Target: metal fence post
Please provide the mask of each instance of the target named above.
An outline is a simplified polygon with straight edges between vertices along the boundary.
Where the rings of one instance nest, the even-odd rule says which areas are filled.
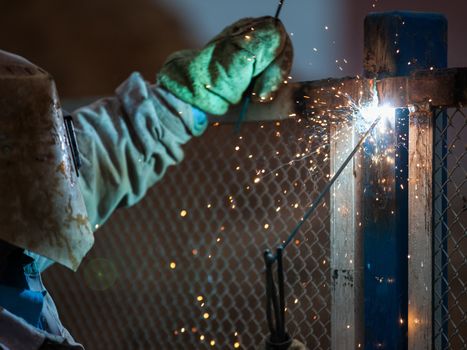
[[[447,156],[447,116],[445,111],[441,111],[439,116],[435,118],[433,134],[434,141],[433,154],[433,197],[433,254],[433,302],[436,306],[433,311],[433,349],[442,350],[448,349],[448,324],[449,320],[448,313],[448,263],[449,259],[448,252],[448,218],[446,209],[448,205],[447,196],[448,183],[447,164],[448,157]]]
[[[350,350],[362,348],[364,335],[363,328],[363,277],[362,254],[362,236],[359,230],[359,214],[358,209],[361,196],[359,188],[360,177],[359,164],[361,158],[357,155],[351,163],[345,169],[333,187],[331,195],[330,217],[331,221],[330,232],[331,286],[331,349],[336,350]],[[343,161],[358,141],[358,135],[353,121],[349,123],[339,123],[331,128],[331,136],[330,140],[331,148],[330,166],[332,175],[340,167]]]
[[[417,216],[423,208],[431,213],[431,193],[428,187],[430,182],[408,182],[408,177],[425,176],[429,168],[417,172],[415,153],[419,152],[418,157],[432,157],[429,138],[410,121],[408,109],[403,108],[396,111],[396,118],[386,134],[376,136],[377,147],[367,141],[363,168],[363,216],[365,283],[365,349],[427,349],[431,348],[431,239],[431,225],[426,214]],[[446,67],[446,21],[443,16],[435,14],[395,12],[380,14],[370,14],[365,21],[365,77],[404,76],[417,69]],[[423,142],[408,149],[409,128],[414,140]],[[387,160],[375,161],[380,155],[381,148],[386,148]],[[422,186],[418,191],[413,186]],[[426,164],[431,160],[425,159]]]
[[[409,130],[409,228],[408,293],[408,349],[431,349],[432,339],[432,248],[433,229],[432,220],[433,216],[432,197],[433,143],[433,115],[430,105],[411,107]]]

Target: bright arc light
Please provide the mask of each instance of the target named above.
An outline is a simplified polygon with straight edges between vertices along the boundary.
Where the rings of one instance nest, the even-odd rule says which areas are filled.
[[[382,119],[390,119],[394,116],[395,110],[395,109],[389,106],[384,106],[378,107],[370,106],[372,107],[367,107],[362,109],[361,112],[362,117],[370,124],[374,122],[378,117],[382,116]]]
[[[388,126],[394,124],[395,116],[395,108],[388,106],[370,106],[362,108],[360,111],[361,117],[361,130],[366,131],[377,118],[381,117],[381,121],[379,123],[378,127],[378,131],[382,133],[386,132]]]

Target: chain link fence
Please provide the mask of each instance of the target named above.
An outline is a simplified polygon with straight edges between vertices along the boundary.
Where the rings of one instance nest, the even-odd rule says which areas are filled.
[[[433,199],[434,199],[434,237],[433,244],[434,264],[433,268],[434,276],[434,345],[435,350],[454,349],[467,349],[467,229],[466,220],[467,196],[466,185],[467,181],[466,150],[467,144],[466,109],[459,108],[440,111],[435,116]]]
[[[87,349],[257,349],[268,333],[266,324],[263,250],[277,246],[286,237],[329,178],[328,130],[304,120],[292,119],[288,121],[244,124],[239,135],[230,125],[214,125],[200,138],[186,145],[186,159],[177,167],[171,168],[165,178],[152,189],[141,203],[130,209],[119,210],[107,224],[96,233],[96,245],[76,274],[56,265],[45,273],[45,281],[60,310],[63,323]],[[307,344],[309,349],[330,349],[330,268],[328,197],[285,253],[288,331],[297,339]]]

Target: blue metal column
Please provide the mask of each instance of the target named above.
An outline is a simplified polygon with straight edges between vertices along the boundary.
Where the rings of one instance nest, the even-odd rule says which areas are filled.
[[[365,143],[363,162],[363,189],[362,218],[364,241],[364,267],[365,349],[407,349],[408,277],[407,265],[408,253],[408,128],[409,114],[406,108],[396,110],[395,120],[385,121],[387,130],[383,133],[378,131]],[[447,66],[447,22],[443,16],[436,14],[393,12],[392,13],[372,14],[365,19],[365,76],[369,78],[379,78],[391,76],[405,76],[418,69],[443,68]]]

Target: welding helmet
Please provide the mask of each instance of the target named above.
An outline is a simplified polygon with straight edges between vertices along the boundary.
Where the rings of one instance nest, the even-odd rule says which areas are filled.
[[[71,118],[63,116],[54,82],[49,74],[21,57],[0,50],[0,239],[16,246],[46,257],[76,271],[84,256],[93,245],[93,236],[78,181],[79,154],[74,141]]]

